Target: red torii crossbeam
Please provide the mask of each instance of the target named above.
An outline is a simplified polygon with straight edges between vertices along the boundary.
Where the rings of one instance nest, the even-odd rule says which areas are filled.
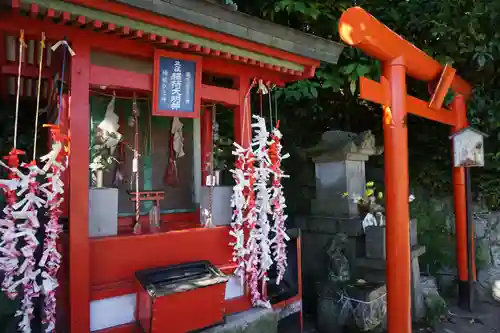
[[[388,315],[388,333],[411,333],[411,290],[409,210],[408,144],[407,117],[408,113],[451,126],[454,132],[467,127],[466,110],[465,102],[471,93],[471,86],[456,74],[454,69],[449,66],[444,67],[438,62],[382,24],[360,7],[353,7],[344,12],[339,21],[339,33],[344,42],[361,50],[382,62],[384,71],[379,83],[363,77],[360,80],[360,98],[383,105],[384,151],[386,197],[386,249],[387,257],[386,268]],[[458,267],[460,281],[468,281],[467,259],[467,230],[465,178],[464,168],[453,168],[453,175]],[[406,94],[406,75],[429,83],[433,91],[429,103]],[[456,93],[450,110],[442,107],[445,96],[450,88]]]

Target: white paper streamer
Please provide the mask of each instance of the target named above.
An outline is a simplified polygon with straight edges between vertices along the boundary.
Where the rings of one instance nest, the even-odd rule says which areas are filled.
[[[61,264],[61,255],[57,250],[57,241],[62,230],[61,224],[59,226],[60,207],[63,202],[64,186],[61,176],[67,164],[67,156],[66,151],[63,146],[63,142],[53,133],[53,142],[51,152],[40,159],[45,162],[44,171],[52,171],[46,174],[47,183],[41,186],[40,189],[46,196],[46,205],[49,209],[49,213],[50,219],[45,228],[44,250],[39,265],[43,270],[42,275],[43,280],[41,289],[44,296],[44,311],[43,322],[45,325],[45,332],[54,332],[56,321],[56,288],[58,287],[57,274]]]

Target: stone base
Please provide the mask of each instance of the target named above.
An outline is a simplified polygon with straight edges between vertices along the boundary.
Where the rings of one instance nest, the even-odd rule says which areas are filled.
[[[366,257],[370,259],[386,259],[386,233],[385,235],[386,227],[384,226],[368,226],[365,231],[366,247]],[[411,249],[417,245],[417,219],[410,220],[410,243]]]
[[[300,228],[302,232],[306,232],[330,234],[334,235],[338,233],[343,233],[350,237],[355,237],[362,236],[364,232],[362,224],[363,219],[359,217],[348,218],[344,218],[325,216],[313,216],[306,218],[296,218],[296,227]]]
[[[366,258],[371,259],[379,259],[386,260],[386,228],[382,226],[383,227],[377,226],[368,226],[365,231],[366,253]]]
[[[260,333],[264,332],[269,333],[278,333],[278,314],[271,309],[254,308],[253,309],[226,317],[225,324],[219,325],[206,329],[200,331],[196,331],[196,333]]]

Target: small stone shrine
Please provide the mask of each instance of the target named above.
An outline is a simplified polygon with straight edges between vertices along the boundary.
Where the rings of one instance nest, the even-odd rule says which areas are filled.
[[[327,318],[322,318],[321,312],[325,312],[325,301],[330,302],[329,297],[337,297],[341,293],[344,300],[357,299],[364,305],[383,297],[383,307],[370,307],[361,309],[353,306],[351,310],[357,326],[366,330],[369,325],[379,325],[380,319],[377,323],[360,322],[355,313],[363,312],[365,317],[372,316],[385,317],[385,225],[364,226],[365,214],[354,201],[343,197],[344,193],[361,195],[365,190],[365,164],[370,156],[383,154],[383,148],[376,147],[374,135],[369,130],[359,134],[340,131],[329,131],[324,133],[320,142],[308,151],[315,164],[316,182],[316,196],[311,203],[311,216],[296,220],[302,231],[303,253],[302,267],[303,271],[304,307],[312,312],[318,310],[318,325],[331,330],[336,326],[347,324],[346,318],[333,322]],[[420,272],[417,258],[425,252],[425,248],[417,245],[416,236],[416,221],[412,221],[411,226],[413,306],[414,319],[422,318],[423,300],[420,288]],[[327,313],[332,311],[331,316],[341,318],[340,314],[346,312],[345,307],[341,308],[337,305],[327,305]],[[333,296],[324,296],[325,290],[333,291]],[[364,280],[364,284],[359,286],[358,280]]]

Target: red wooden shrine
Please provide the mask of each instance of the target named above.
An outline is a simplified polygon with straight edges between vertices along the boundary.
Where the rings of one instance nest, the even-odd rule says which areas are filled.
[[[66,38],[75,54],[68,58],[65,81],[69,84],[69,96],[65,94],[65,106],[61,126],[71,136],[69,168],[66,174],[66,197],[69,232],[63,235],[61,243],[64,265],[60,272],[59,305],[60,318],[59,329],[74,333],[88,333],[91,329],[91,309],[95,302],[113,300],[120,297],[134,296],[134,272],[144,269],[201,260],[209,261],[225,273],[232,274],[233,269],[229,227],[201,228],[199,211],[161,215],[162,232],[137,235],[132,234],[133,218],[119,217],[119,232],[117,236],[89,239],[89,147],[90,95],[93,90],[110,91],[114,90],[149,96],[155,87],[152,76],[155,50],[181,53],[197,61],[203,73],[231,78],[234,84],[230,89],[201,83],[196,91],[194,118],[198,116],[202,104],[219,103],[232,109],[235,127],[234,140],[244,147],[250,144],[250,114],[243,114],[245,98],[251,82],[255,78],[280,86],[287,83],[312,77],[320,63],[318,59],[230,35],[114,1],[74,0],[10,0],[0,8],[0,68],[1,72],[0,91],[6,99],[9,93],[8,80],[17,74],[16,56],[6,56],[9,40],[17,41],[19,30],[24,29],[26,40],[38,41],[43,31],[50,45]],[[200,156],[203,166],[212,148],[212,119],[210,107],[201,111],[201,148],[195,151]],[[93,57],[96,52],[106,53],[149,64],[146,70],[136,71],[111,64],[96,63]],[[242,296],[225,300],[222,306],[224,316],[251,308],[247,293]],[[45,64],[42,76],[49,88],[61,64],[61,52],[53,52],[51,61]],[[24,82],[35,81],[38,75],[36,61],[28,61],[23,64],[22,75]],[[111,333],[135,332],[135,323],[131,321],[96,331]],[[300,286],[298,296],[273,306],[279,309],[302,298]],[[26,84],[21,96],[34,95],[35,84]],[[196,322],[197,314],[187,318],[174,318]],[[207,172],[203,167],[199,179],[206,180]],[[163,193],[155,193],[155,197],[146,200],[161,200]],[[342,48],[331,43],[337,57]],[[298,266],[300,269],[300,236],[298,242]]]

